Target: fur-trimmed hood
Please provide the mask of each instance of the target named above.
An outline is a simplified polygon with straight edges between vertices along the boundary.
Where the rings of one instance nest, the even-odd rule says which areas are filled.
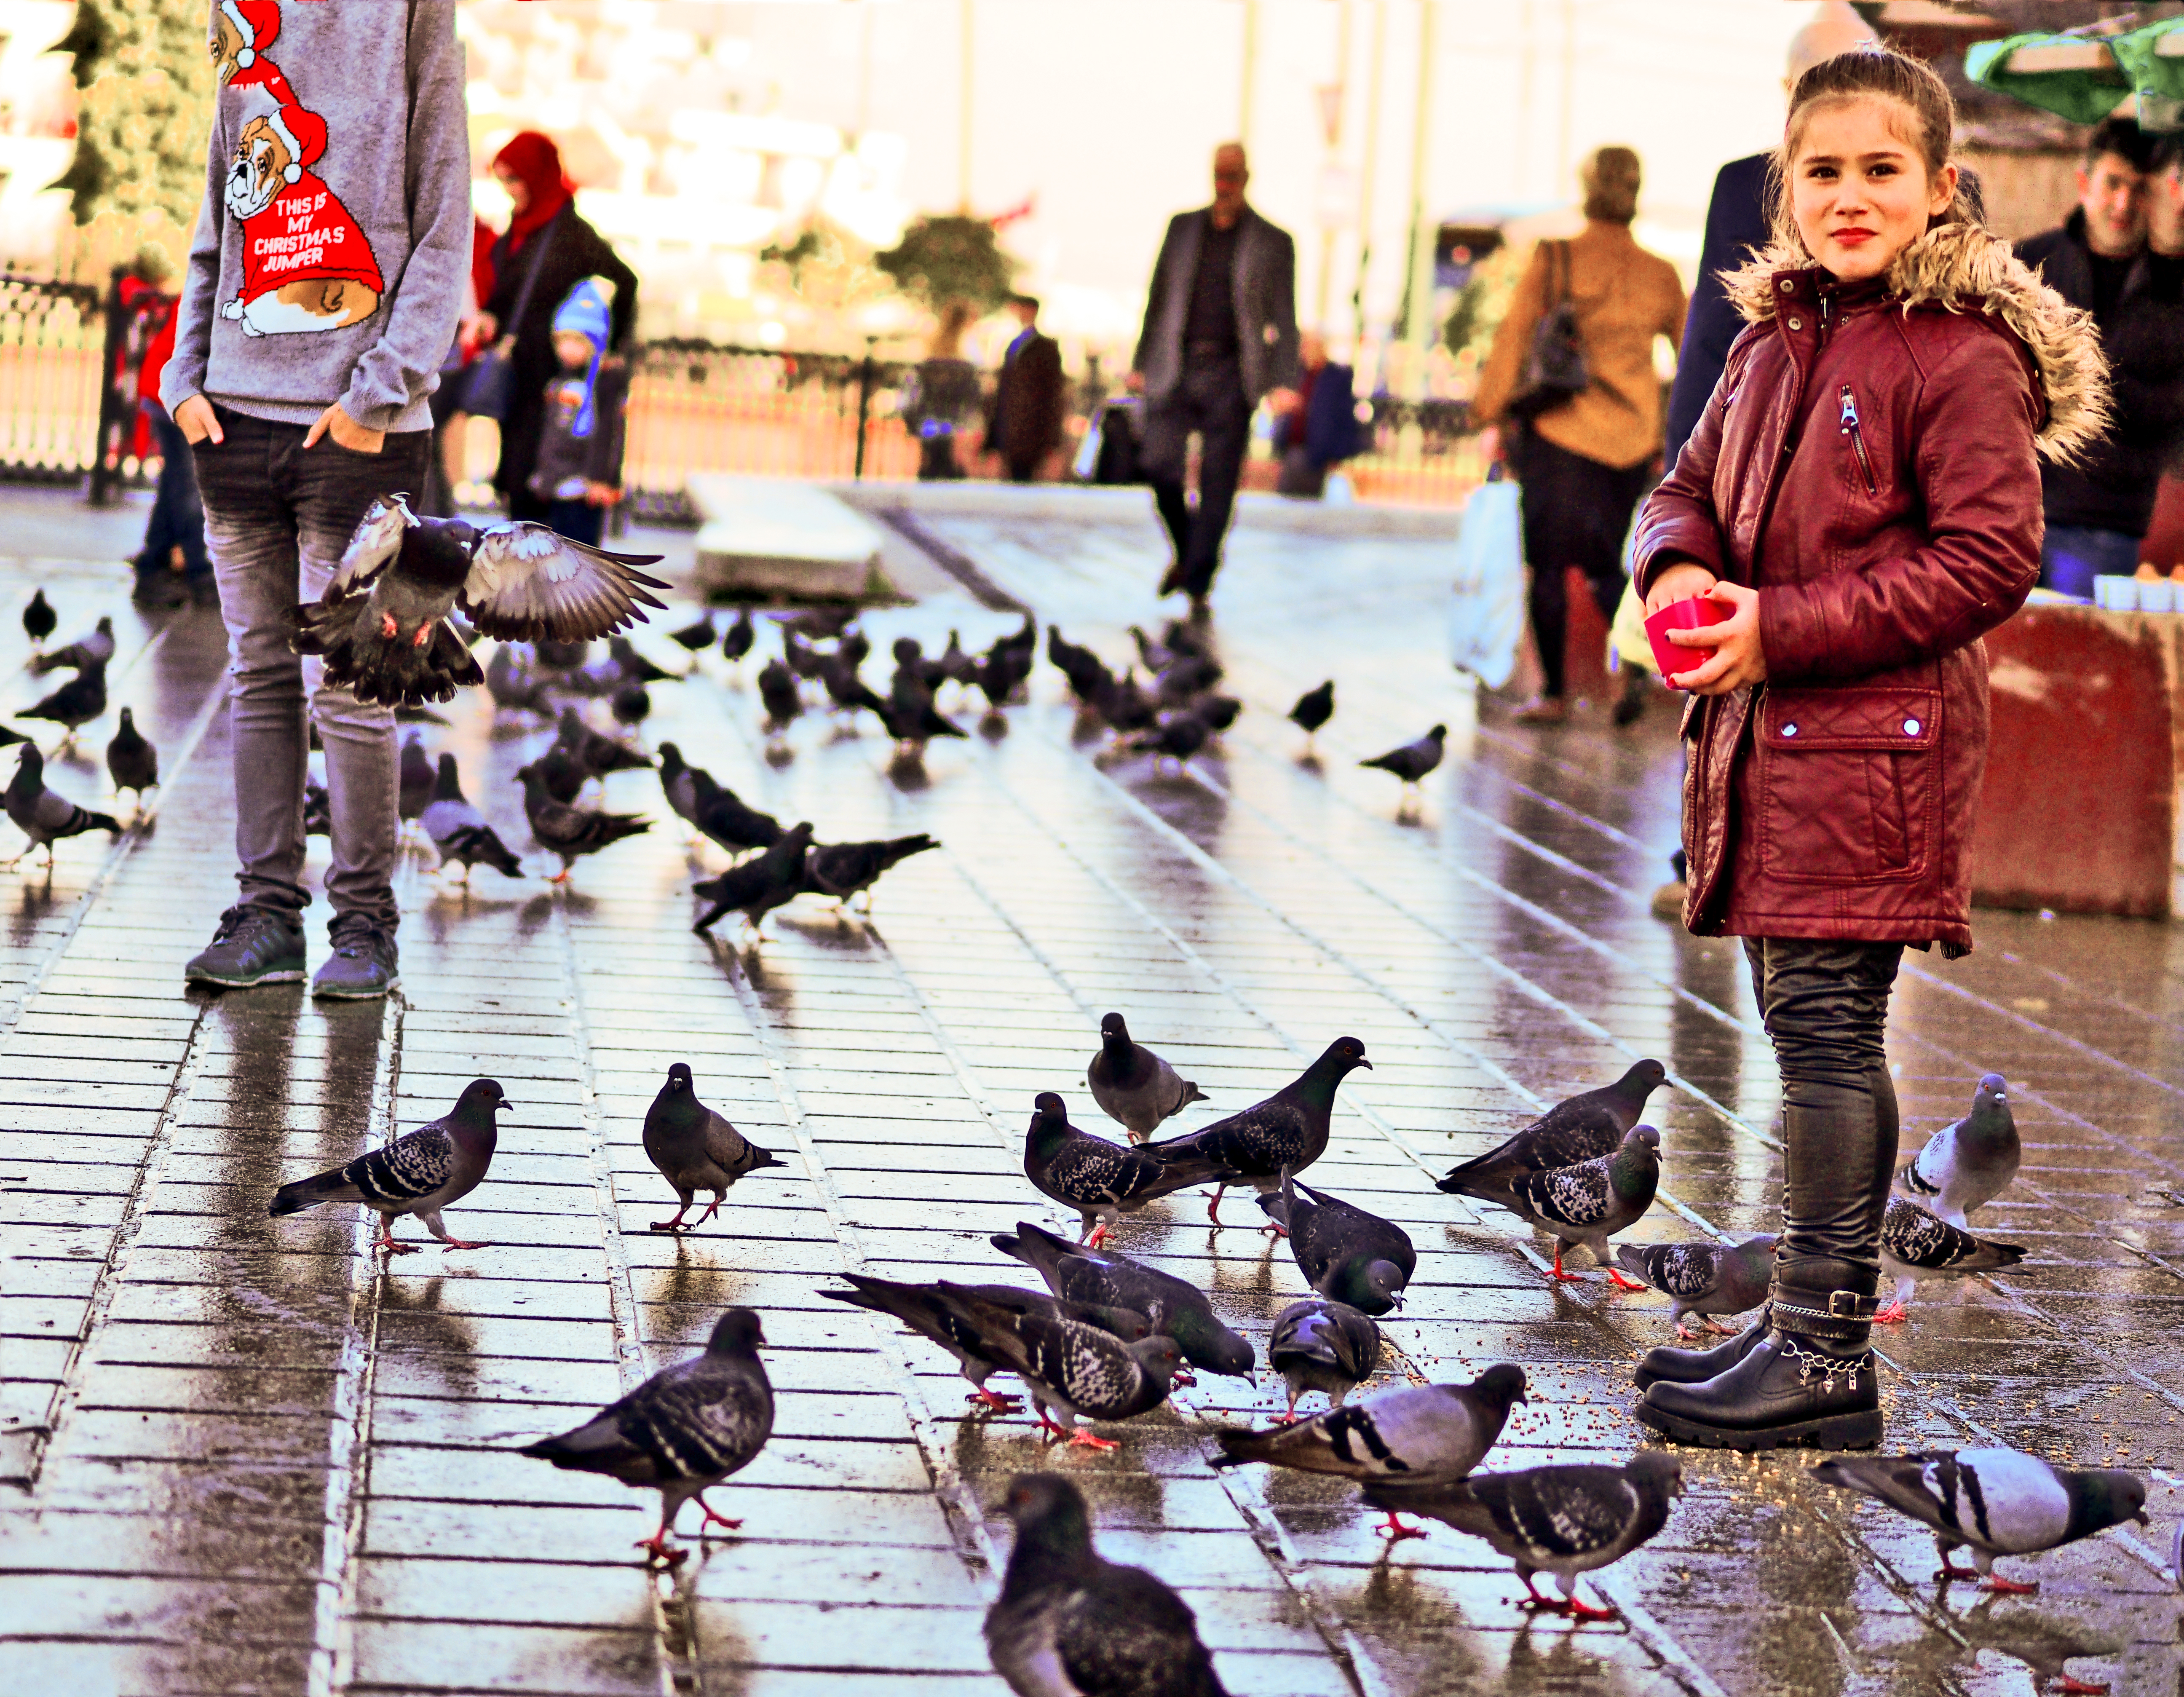
[[[2060,464],[2076,463],[2101,436],[2112,417],[2106,362],[2092,314],[2074,307],[2016,257],[2008,242],[1976,225],[1953,221],[1931,229],[1898,253],[1886,276],[1886,287],[1907,312],[1915,306],[1936,305],[1952,312],[1978,310],[1997,317],[2033,355],[2046,401],[2047,416],[2035,442],[2042,457]],[[1816,269],[1801,245],[1777,241],[1736,270],[1721,273],[1725,292],[1747,323],[1763,323],[1775,315],[1777,275]]]

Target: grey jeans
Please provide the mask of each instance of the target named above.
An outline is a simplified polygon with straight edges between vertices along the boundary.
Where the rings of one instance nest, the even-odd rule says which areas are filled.
[[[225,442],[197,443],[194,459],[204,506],[207,538],[230,640],[231,726],[241,902],[299,914],[311,899],[301,882],[306,853],[303,806],[308,756],[307,712],[326,753],[333,857],[324,882],[335,919],[361,913],[391,933],[398,917],[392,886],[398,828],[396,737],[391,709],[359,703],[348,689],[324,685],[320,660],[297,656],[290,643],[292,608],[320,594],[367,505],[378,495],[421,489],[430,449],[430,431],[390,434],[376,456],[345,449],[326,435],[306,452],[304,426],[254,419],[218,408]]]

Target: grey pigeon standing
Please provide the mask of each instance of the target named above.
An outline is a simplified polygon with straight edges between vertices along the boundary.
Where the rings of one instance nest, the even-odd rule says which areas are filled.
[[[802,711],[801,698],[794,674],[778,659],[769,662],[761,670],[757,680],[760,699],[766,714],[766,730],[771,737],[777,738]]]
[[[22,710],[15,716],[56,722],[65,726],[68,733],[60,747],[72,747],[78,729],[104,714],[108,703],[104,662],[97,662],[82,668],[73,678],[32,706]]]
[[[917,1285],[847,1273],[841,1275],[855,1288],[850,1292],[822,1290],[821,1296],[889,1316],[950,1352],[974,1392],[966,1399],[990,1412],[1013,1412],[1022,1399],[988,1389],[987,1380],[995,1372],[1009,1369],[961,1316],[956,1303],[942,1295],[937,1284]],[[1095,1326],[1128,1344],[1151,1335],[1152,1327],[1144,1316],[1130,1310],[1062,1301],[1048,1294],[984,1284],[961,1288],[983,1299],[1019,1314],[1042,1312]]]
[[[1635,1063],[1615,1083],[1563,1099],[1490,1151],[1453,1168],[1435,1187],[1447,1193],[1468,1194],[1473,1183],[1504,1184],[1521,1175],[1571,1166],[1613,1154],[1643,1116],[1648,1097],[1665,1082],[1666,1070],[1658,1060],[1646,1059]]]
[[[739,663],[749,654],[755,638],[755,626],[749,607],[739,608],[738,616],[720,640],[723,658],[733,664]]]
[[[1302,1171],[1324,1152],[1329,1135],[1333,1103],[1340,1082],[1359,1065],[1370,1069],[1361,1040],[1347,1036],[1335,1040],[1298,1078],[1270,1098],[1225,1119],[1180,1137],[1145,1145],[1189,1182],[1217,1184],[1208,1216],[1218,1224],[1217,1205],[1228,1186],[1248,1183],[1262,1193],[1279,1189],[1284,1177]]]
[[[331,1202],[361,1202],[380,1216],[381,1234],[374,1245],[392,1254],[411,1253],[416,1246],[398,1243],[392,1234],[392,1221],[408,1214],[420,1216],[433,1237],[454,1249],[470,1249],[488,1245],[449,1237],[442,1221],[442,1211],[470,1193],[486,1177],[497,1144],[496,1113],[510,1105],[499,1082],[481,1077],[465,1087],[454,1107],[445,1116],[356,1159],[340,1168],[281,1186],[269,1204],[268,1215],[277,1218]]]
[[[1715,1324],[1708,1316],[1743,1314],[1768,1299],[1778,1238],[1775,1234],[1756,1234],[1734,1245],[1705,1239],[1662,1244],[1618,1244],[1615,1258],[1623,1270],[1645,1285],[1672,1297],[1672,1319],[1680,1339],[1695,1336],[1685,1322],[1686,1315],[1698,1314],[1704,1330],[1732,1335],[1738,1328]]]
[[[703,1355],[660,1372],[578,1428],[525,1447],[520,1453],[568,1470],[602,1474],[633,1486],[660,1490],[662,1522],[651,1538],[637,1541],[656,1561],[673,1566],[687,1554],[667,1543],[682,1505],[695,1498],[705,1515],[700,1531],[714,1523],[737,1531],[743,1522],[718,1515],[705,1500],[705,1494],[754,1461],[772,1433],[775,1413],[772,1389],[756,1349],[766,1342],[759,1315],[747,1308],[733,1308],[716,1322]]]
[[[939,848],[939,842],[927,833],[899,837],[838,844],[812,844],[805,862],[804,893],[829,897],[847,907],[861,893],[866,912],[871,912],[872,887],[883,874],[911,856]]]
[[[111,616],[102,615],[92,632],[64,647],[33,657],[29,668],[33,674],[43,675],[61,668],[81,670],[94,665],[103,665],[112,659],[117,649]]]
[[[1183,1354],[1173,1338],[1158,1333],[1126,1345],[1106,1330],[1056,1314],[1017,1312],[978,1296],[967,1288],[942,1282],[935,1289],[977,1339],[980,1350],[1022,1381],[1035,1405],[1041,1430],[1078,1446],[1111,1450],[1119,1446],[1078,1427],[1079,1420],[1123,1421],[1147,1412],[1165,1400]]]
[[[1971,1110],[1964,1118],[1934,1133],[1922,1149],[1897,1175],[1905,1193],[1954,1227],[1965,1227],[1967,1212],[1998,1197],[2014,1177],[2021,1160],[2020,1141],[2008,1104],[2005,1081],[2000,1074],[1988,1073],[1979,1080]]]
[[[25,743],[20,750],[18,768],[4,792],[5,810],[10,820],[30,840],[31,845],[45,848],[49,869],[53,862],[53,843],[94,829],[106,830],[110,837],[118,837],[122,827],[111,815],[83,809],[44,786],[44,759],[35,743]]]
[[[1027,1472],[1013,1478],[1003,1505],[1017,1530],[1000,1596],[986,1615],[983,1629],[992,1662],[1017,1697],[1228,1697],[1187,1605],[1167,1584],[1143,1569],[1117,1565],[1100,1557],[1093,1548],[1089,1515],[1079,1488],[1059,1475]]]
[[[426,752],[420,737],[414,732],[403,743],[398,759],[398,815],[406,829],[410,823],[419,819],[432,796],[436,782],[435,764]]]
[[[1499,1438],[1515,1401],[1529,1401],[1523,1369],[1506,1362],[1490,1368],[1471,1384],[1404,1385],[1311,1418],[1257,1431],[1228,1430],[1215,1434],[1223,1454],[1212,1463],[1217,1469],[1254,1463],[1367,1482],[1385,1479],[1425,1483],[1448,1483],[1468,1475]],[[1394,1539],[1420,1536],[1390,1510],[1383,1533]]]
[[[449,616],[460,608],[478,632],[499,640],[588,640],[644,620],[641,606],[665,607],[646,591],[668,587],[635,568],[656,562],[660,555],[619,555],[563,538],[542,524],[511,520],[477,527],[463,520],[417,519],[400,495],[378,497],[365,512],[320,598],[292,609],[295,651],[324,657],[326,681],[348,687],[359,700],[398,705],[450,698],[457,686],[483,682],[483,676]]]
[[[651,1226],[652,1231],[678,1231],[698,1190],[711,1190],[713,1200],[692,1227],[702,1225],[716,1215],[728,1188],[749,1172],[786,1165],[768,1151],[749,1141],[726,1119],[695,1097],[692,1071],[685,1062],[671,1065],[665,1082],[646,1113],[642,1141],[649,1159],[674,1189],[681,1204],[674,1217]]]
[[[1415,799],[1418,784],[1442,763],[1447,727],[1438,724],[1419,740],[1360,762],[1361,767],[1384,770],[1398,776],[1402,782],[1405,802]]]
[[[1889,1196],[1880,1233],[1880,1256],[1884,1273],[1896,1282],[1895,1300],[1875,1314],[1875,1323],[1897,1323],[1905,1319],[1911,1294],[1918,1282],[2002,1271],[2018,1266],[2028,1251],[2024,1247],[1983,1239],[1898,1195]]]
[[[1416,1267],[1416,1252],[1409,1237],[1398,1226],[1340,1199],[1291,1180],[1279,1194],[1259,1196],[1260,1207],[1287,1237],[1300,1270],[1315,1291],[1376,1317],[1403,1306],[1401,1294]]]
[[[650,830],[650,821],[643,816],[616,815],[595,810],[580,808],[554,800],[547,792],[543,774],[536,763],[520,768],[515,778],[524,785],[526,814],[536,841],[561,860],[563,869],[549,881],[558,884],[567,881],[576,859],[593,854],[615,843]]]
[[[159,786],[157,749],[135,726],[132,709],[125,706],[120,710],[117,732],[107,746],[106,757],[109,776],[117,794],[124,789],[133,792],[137,810],[141,815],[144,790]]]
[[[717,876],[693,884],[693,893],[707,904],[706,910],[694,924],[693,931],[703,935],[730,911],[741,912],[749,934],[755,938],[766,915],[794,900],[804,887],[804,866],[814,827],[804,821],[788,830],[761,854],[748,860]]]
[[[1164,1121],[1181,1112],[1190,1104],[1206,1099],[1194,1082],[1181,1078],[1162,1057],[1134,1041],[1122,1013],[1110,1011],[1100,1021],[1101,1048],[1088,1066],[1087,1084],[1096,1106],[1123,1127],[1134,1143],[1145,1142]]]
[[[1867,1495],[1934,1529],[1942,1566],[1936,1579],[1981,1577],[1984,1589],[2007,1595],[2036,1593],[2038,1585],[2013,1582],[1993,1572],[1994,1560],[2000,1555],[2032,1555],[2060,1547],[2132,1519],[2148,1526],[2145,1480],[2123,1470],[2060,1468],[2022,1451],[1999,1446],[1913,1453],[1894,1457],[1840,1457],[1812,1467],[1812,1476],[1827,1484]],[[1975,1567],[1958,1568],[1948,1559],[1959,1546],[1971,1548]]]
[[[1156,1330],[1173,1339],[1192,1366],[1224,1376],[1252,1378],[1255,1358],[1251,1345],[1215,1316],[1206,1294],[1188,1282],[1112,1250],[1072,1244],[1030,1222],[1019,1221],[1015,1234],[994,1234],[989,1240],[994,1247],[1034,1268],[1057,1298],[1092,1306],[1117,1308],[1144,1314]]]
[[[444,752],[439,756],[433,788],[418,821],[439,854],[443,865],[460,862],[465,868],[464,881],[466,884],[475,865],[482,862],[510,878],[521,876],[521,862],[463,793],[454,754]]]
[[[1518,1177],[1505,1183],[1467,1185],[1460,1193],[1501,1206],[1557,1239],[1551,1278],[1574,1281],[1584,1276],[1563,1271],[1562,1259],[1568,1246],[1583,1243],[1606,1269],[1610,1282],[1624,1288],[1641,1289],[1646,1287],[1626,1277],[1612,1261],[1607,1238],[1635,1223],[1649,1208],[1658,1190],[1659,1132],[1651,1126],[1639,1126],[1625,1136],[1616,1153],[1576,1165]]]
[[[1373,1319],[1348,1305],[1316,1295],[1290,1304],[1275,1318],[1267,1349],[1269,1366],[1284,1378],[1289,1394],[1284,1419],[1293,1419],[1298,1398],[1309,1391],[1322,1391],[1329,1397],[1331,1408],[1341,1408],[1350,1391],[1373,1372],[1381,1350],[1381,1334]]]
[[[731,790],[717,782],[705,769],[688,764],[676,743],[662,742],[659,754],[660,780],[671,807],[697,831],[733,855],[771,846],[780,838],[783,828],[777,819],[747,805]]]
[[[1026,1143],[1023,1167],[1027,1177],[1042,1193],[1079,1212],[1082,1223],[1079,1242],[1096,1248],[1113,1233],[1123,1211],[1132,1211],[1188,1181],[1173,1181],[1158,1159],[1082,1132],[1069,1122],[1063,1099],[1053,1092],[1037,1094]]]
[[[1307,691],[1300,696],[1287,717],[1306,732],[1307,750],[1312,747],[1318,731],[1331,720],[1334,709],[1334,682],[1329,679],[1316,688]]]
[[[1392,1514],[1416,1512],[1481,1538],[1514,1563],[1533,1610],[1568,1615],[1574,1622],[1617,1618],[1617,1610],[1590,1608],[1577,1596],[1577,1576],[1606,1567],[1656,1535],[1667,1522],[1672,1498],[1681,1494],[1680,1464],[1663,1450],[1643,1450],[1623,1466],[1560,1465],[1473,1477],[1446,1484],[1416,1485],[1389,1480],[1368,1481],[1362,1494],[1366,1503]],[[1540,1571],[1552,1573],[1563,1594],[1560,1602],[1540,1597],[1532,1583]]]

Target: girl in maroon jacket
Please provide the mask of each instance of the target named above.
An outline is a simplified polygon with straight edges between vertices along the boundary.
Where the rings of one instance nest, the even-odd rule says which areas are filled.
[[[1741,937],[1782,1077],[1786,1146],[1784,1220],[1770,1306],[1753,1328],[1712,1351],[1655,1350],[1641,1367],[1641,1420],[1678,1440],[1748,1449],[1806,1441],[1836,1449],[1877,1444],[1883,1427],[1868,1338],[1879,1274],[1878,1234],[1897,1151],[1897,1114],[1883,1049],[1888,997],[1904,946],[1969,951],[1970,832],[1988,740],[1987,663],[1981,637],[2018,609],[2038,576],[2042,528],[2038,457],[2070,459],[2098,435],[2106,415],[2103,368],[2090,321],[2040,282],[1967,208],[1947,153],[1954,114],[1947,88],[1919,62],[1868,50],[1825,62],[1798,79],[1785,131],[1773,248],[1724,281],[1747,322],[1697,429],[1641,518],[1635,562],[1649,612],[1693,595],[1708,598],[1725,621],[1680,637],[1692,665],[1673,681],[1691,692],[1683,837],[1690,864],[1685,921],[1695,933]]]

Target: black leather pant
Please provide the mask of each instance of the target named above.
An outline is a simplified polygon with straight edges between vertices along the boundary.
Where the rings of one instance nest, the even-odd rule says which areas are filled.
[[[1877,1272],[1880,1231],[1897,1154],[1898,1111],[1883,1045],[1889,995],[1900,964],[1903,944],[1786,938],[1746,939],[1744,943],[1757,999],[1776,1053],[1785,1099],[1786,1179],[1778,1274],[1794,1280],[1801,1263],[1852,1262]]]

